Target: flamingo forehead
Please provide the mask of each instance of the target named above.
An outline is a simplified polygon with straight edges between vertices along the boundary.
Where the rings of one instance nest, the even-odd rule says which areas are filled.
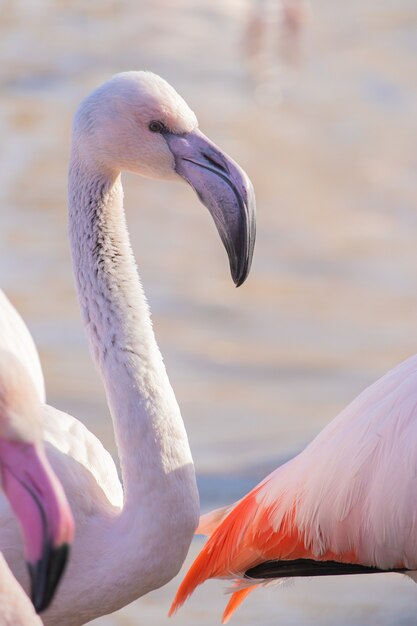
[[[111,93],[111,99],[115,98],[121,102],[125,108],[132,108],[146,123],[155,120],[163,122],[172,133],[183,133],[190,132],[198,126],[197,119],[194,113],[184,100],[168,82],[157,75],[150,72],[140,71],[131,71],[117,74],[106,84]]]

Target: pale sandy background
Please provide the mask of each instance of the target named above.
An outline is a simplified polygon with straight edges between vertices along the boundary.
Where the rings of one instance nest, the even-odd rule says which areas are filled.
[[[91,363],[75,297],[66,232],[66,167],[71,116],[80,98],[114,72],[127,69],[153,69],[172,82],[198,114],[202,130],[240,162],[254,181],[258,203],[258,236],[252,274],[241,290],[233,289],[224,252],[207,213],[188,188],[125,177],[126,203],[133,245],[152,310],[157,336],[186,422],[201,487],[202,506],[206,509],[237,498],[273,467],[296,452],[354,396],[387,369],[417,350],[416,176],[417,164],[417,8],[415,0],[380,0],[376,2],[316,0],[302,40],[298,63],[284,65],[274,52],[278,27],[273,1],[263,3],[270,19],[260,57],[249,62],[241,50],[250,4],[248,0],[119,0],[0,0],[0,283],[28,322],[40,350],[50,402],[84,420],[115,454],[111,425],[100,384]],[[244,625],[415,624],[417,611],[417,587],[397,575],[299,581],[289,588],[255,592],[232,622]],[[95,621],[96,626],[217,624],[225,601],[218,582],[203,587],[171,623],[165,617],[178,580],[114,615]]]

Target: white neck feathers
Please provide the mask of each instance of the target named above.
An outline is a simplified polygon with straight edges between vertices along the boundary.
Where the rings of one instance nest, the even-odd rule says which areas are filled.
[[[80,303],[94,357],[102,375],[113,420],[116,440],[120,456],[126,508],[140,506],[141,511],[153,511],[144,502],[150,486],[165,493],[168,501],[178,499],[180,489],[182,498],[190,499],[183,506],[192,506],[197,516],[197,495],[191,455],[183,422],[153,331],[147,303],[141,286],[129,240],[123,208],[123,192],[119,175],[111,176],[87,170],[73,154],[70,167],[69,187],[70,236],[75,274]],[[172,482],[178,484],[177,472],[185,474],[185,484],[173,488]]]

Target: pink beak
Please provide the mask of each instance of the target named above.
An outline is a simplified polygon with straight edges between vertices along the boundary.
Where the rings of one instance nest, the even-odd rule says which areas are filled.
[[[0,438],[0,461],[3,489],[20,524],[23,536],[25,557],[27,561],[31,580],[31,598],[37,613],[45,610],[51,602],[66,565],[70,544],[73,540],[74,532],[74,524],[71,512],[62,487],[52,470],[40,444],[10,441]]]

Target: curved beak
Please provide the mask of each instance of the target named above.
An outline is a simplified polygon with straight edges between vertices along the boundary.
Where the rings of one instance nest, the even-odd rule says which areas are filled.
[[[180,135],[166,132],[164,136],[170,150],[174,156],[176,172],[192,186],[201,201],[210,211],[227,252],[229,259],[231,274],[236,286],[240,286],[247,278],[251,265],[256,233],[255,210],[255,198],[252,183],[242,168],[198,130]]]
[[[74,522],[62,488],[51,468],[40,445],[28,443],[2,440],[0,446],[3,489],[20,524],[24,542],[24,550],[31,581],[31,600],[37,612],[45,610],[51,603],[65,568],[69,551],[69,544],[73,541],[74,529]]]

